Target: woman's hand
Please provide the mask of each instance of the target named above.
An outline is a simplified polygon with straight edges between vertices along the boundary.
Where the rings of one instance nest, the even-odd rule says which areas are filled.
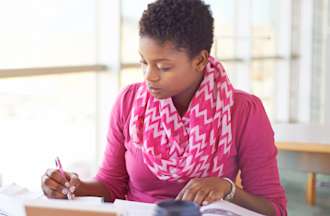
[[[198,178],[190,180],[186,185],[181,191],[176,198],[177,200],[181,200],[192,201],[200,205],[206,205],[212,202],[219,200],[223,198],[229,193],[230,193],[231,188],[231,184],[229,182],[218,177],[208,177],[204,178]]]
[[[74,197],[74,193],[77,189],[81,183],[81,182],[77,174],[68,172],[64,172],[65,174],[65,178],[61,175],[60,171],[56,169],[48,169],[42,177],[41,180],[41,185],[43,192],[48,198],[63,199],[67,198],[69,193],[72,197]]]

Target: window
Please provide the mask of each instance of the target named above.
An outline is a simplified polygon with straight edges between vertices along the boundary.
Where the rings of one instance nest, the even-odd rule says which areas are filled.
[[[120,82],[120,86],[123,87],[134,82],[138,82],[143,80],[143,75],[139,65],[140,57],[138,53],[138,42],[139,38],[138,33],[138,22],[144,10],[147,6],[147,4],[153,2],[152,0],[131,1],[125,0],[121,2],[121,30],[121,43],[121,68],[120,75],[121,77]]]
[[[0,9],[1,19],[0,18],[1,33],[0,48],[1,46],[0,57],[0,69],[16,67],[17,68],[46,67],[53,66],[90,64],[95,64],[96,59],[95,38],[95,23],[96,19],[95,10],[95,1],[91,0],[80,1],[76,0],[69,1],[61,0],[54,1],[48,0],[32,0],[24,1],[15,0],[11,1],[2,1]]]
[[[1,133],[0,140],[1,145],[0,158],[0,172],[2,173],[5,183],[13,182],[36,189],[40,186],[40,177],[47,168],[54,167],[54,157],[58,155],[62,158],[64,165],[68,165],[72,168],[73,165],[90,165],[95,159],[96,131],[95,132],[96,116],[96,99],[95,72],[88,72],[80,74],[39,76],[19,78],[0,79],[0,129]]]
[[[315,19],[326,19],[319,11],[321,7],[325,14],[326,11],[321,4],[326,1],[314,1],[314,9],[309,14],[316,16],[313,23],[313,16],[303,18],[300,14],[306,6],[300,1],[251,0],[247,1],[239,0],[234,1],[216,0],[205,0],[210,4],[215,20],[215,37],[212,54],[222,60],[232,81],[236,87],[255,94],[261,98],[271,119],[275,122],[290,122],[294,123],[315,121],[320,122],[320,118],[305,118],[311,114],[323,116],[320,104],[322,100],[322,91],[317,89],[312,92],[311,103],[302,102],[301,94],[297,88],[302,88],[300,81],[294,78],[298,74],[305,73],[312,74],[312,71],[319,71],[321,75],[313,75],[312,83],[315,83],[314,79],[322,79],[322,68],[316,68],[325,63],[315,62],[324,59],[324,52],[317,48],[324,47],[325,41],[320,31],[321,22]],[[138,21],[149,0],[132,7],[130,1],[123,1],[122,8],[122,59],[121,84],[125,86],[129,83],[142,80],[142,75],[137,65],[138,59]],[[304,28],[314,27],[313,39],[308,45],[304,45],[308,39],[302,36]],[[303,61],[314,56],[314,66],[311,70],[303,69]],[[313,46],[312,54],[306,55],[304,46]],[[310,22],[303,20],[308,18]],[[308,27],[308,23],[313,25]]]
[[[4,184],[14,182],[34,190],[40,190],[40,178],[46,168],[55,167],[54,158],[60,155],[65,169],[79,172],[83,177],[92,176],[102,157],[111,106],[118,89],[118,72],[109,73],[107,68],[116,69],[117,55],[118,50],[114,44],[118,44],[119,36],[113,33],[118,25],[118,2],[86,0],[82,1],[78,0],[68,1],[34,0],[22,1],[14,0],[1,2],[0,13],[1,38],[0,45],[0,170]]]
[[[329,0],[323,0],[304,1],[300,0],[237,0],[233,1],[219,0],[204,0],[210,4],[215,20],[215,37],[212,54],[222,61],[235,87],[252,93],[260,97],[273,124],[279,139],[292,140],[314,140],[322,142],[330,139],[323,131],[326,123],[325,109],[330,100],[328,95],[326,99],[325,75],[327,58],[326,48],[329,44]],[[137,51],[138,47],[138,21],[148,1],[134,3],[127,0],[122,0],[122,34],[121,51],[122,55],[121,66],[121,86],[138,81],[143,81],[142,73],[139,68]],[[311,133],[301,133],[306,130]],[[135,8],[134,12],[130,8]]]

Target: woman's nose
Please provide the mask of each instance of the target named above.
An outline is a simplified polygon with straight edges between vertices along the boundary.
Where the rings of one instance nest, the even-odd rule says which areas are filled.
[[[160,80],[160,77],[158,71],[153,68],[149,66],[146,66],[144,70],[144,76],[145,80],[152,82],[155,82]]]

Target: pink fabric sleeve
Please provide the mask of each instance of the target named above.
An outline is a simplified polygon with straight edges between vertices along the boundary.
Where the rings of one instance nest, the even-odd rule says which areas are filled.
[[[248,97],[243,97],[240,108],[237,111],[236,115],[240,120],[238,127],[238,162],[241,173],[242,185],[245,191],[257,196],[259,196],[271,201],[276,210],[276,215],[287,215],[286,204],[286,199],[285,192],[280,183],[277,161],[277,149],[274,142],[274,133],[261,101],[256,97],[251,95]]]
[[[125,102],[129,101],[130,91],[133,86],[129,86],[120,93],[115,102],[111,112],[109,128],[107,138],[107,143],[104,155],[103,162],[95,178],[98,181],[105,185],[107,189],[110,194],[111,200],[109,201],[113,201],[118,198],[121,199],[125,199],[128,189],[128,176],[126,168],[125,157],[126,148],[124,144],[125,140],[123,132],[123,129],[125,121],[124,113],[129,113],[125,110],[127,107]]]

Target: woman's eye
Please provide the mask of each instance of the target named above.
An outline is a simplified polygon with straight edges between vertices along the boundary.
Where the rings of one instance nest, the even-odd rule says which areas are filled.
[[[171,68],[159,68],[160,71],[165,72],[171,70]]]

